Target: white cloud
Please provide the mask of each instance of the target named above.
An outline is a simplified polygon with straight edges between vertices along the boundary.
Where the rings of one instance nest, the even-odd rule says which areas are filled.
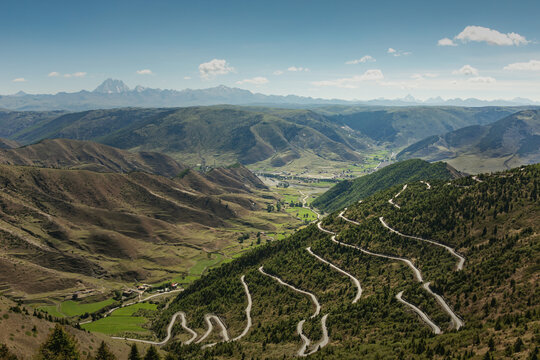
[[[434,78],[438,77],[438,74],[432,73],[422,73],[424,74],[418,73],[416,73],[411,75],[411,78],[417,80],[423,80],[426,78]]]
[[[281,70],[277,70],[273,72],[273,76],[274,75],[278,76],[283,74],[284,72]]]
[[[214,59],[205,63],[201,63],[198,68],[201,78],[208,79],[217,75],[224,75],[234,71],[234,68],[229,65],[224,59]]]
[[[150,75],[154,73],[149,69],[143,69],[141,70],[137,70],[136,73],[140,75]]]
[[[16,78],[11,81],[15,82],[24,82],[28,81],[26,79],[21,77],[22,78]]]
[[[66,74],[62,75],[67,78],[76,77],[83,77],[87,75],[87,73],[85,72],[74,72],[76,73]]]
[[[540,71],[540,60],[531,60],[528,62],[523,62],[513,63],[508,65],[504,67],[504,70],[515,71],[513,70],[522,71]]]
[[[415,83],[408,81],[382,81],[378,83],[378,84],[382,86],[398,88],[403,90],[410,89],[415,89],[419,88],[419,87],[418,83],[414,82]]]
[[[268,83],[269,81],[267,78],[263,77],[253,77],[255,78],[246,79],[238,81],[235,83],[241,85],[241,84],[245,84],[262,85]]]
[[[452,71],[452,74],[457,75],[461,75],[470,76],[472,75],[476,76],[479,74],[478,69],[475,68],[469,65],[464,65],[464,66],[457,70]]]
[[[514,32],[510,33],[502,33],[496,30],[480,26],[468,26],[454,38],[465,43],[470,41],[479,42],[485,42],[491,45],[508,46],[527,45],[530,41],[523,36]]]
[[[374,62],[376,61],[376,59],[369,55],[366,55],[362,57],[363,58],[348,61],[344,64],[351,65],[353,65],[361,63]]]
[[[57,77],[62,76],[66,78],[79,77],[83,77],[87,75],[87,73],[85,72],[80,72],[70,73],[72,74],[67,73],[62,75],[61,73],[55,71],[48,73],[48,77]]]
[[[292,66],[287,69],[287,70],[291,72],[309,72],[310,70],[308,68]]]
[[[492,77],[479,77],[479,76],[477,77],[469,78],[467,81],[471,83],[481,83],[485,84],[494,83],[496,82],[496,79]]]
[[[404,51],[400,50],[397,50],[393,48],[388,48],[387,51],[387,53],[392,55],[396,57],[402,56],[406,56],[411,54],[411,52]]]
[[[448,38],[442,38],[444,39],[440,39],[437,44],[439,46],[457,46],[457,45],[452,39]]]
[[[191,76],[184,76],[184,80],[190,80],[191,78]]]
[[[357,88],[360,82],[368,81],[383,80],[384,76],[381,70],[377,69],[367,70],[363,75],[356,75],[352,77],[348,78],[342,78],[334,80],[330,80],[318,81],[312,82],[313,85],[321,87],[326,86],[338,87],[343,88]]]

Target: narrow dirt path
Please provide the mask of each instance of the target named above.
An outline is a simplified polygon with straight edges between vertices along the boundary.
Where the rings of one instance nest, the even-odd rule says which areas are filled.
[[[458,259],[458,262],[456,266],[456,270],[458,271],[462,270],[464,265],[465,259],[462,255],[458,254],[454,249],[448,246],[432,240],[426,239],[419,237],[410,235],[406,235],[390,227],[385,221],[383,217],[379,217],[380,222],[385,228],[394,233],[403,237],[417,240],[429,243],[443,248],[447,250],[450,254]]]
[[[314,253],[311,249],[311,247],[306,248],[306,249],[309,253],[320,261],[327,264],[328,265],[335,270],[349,277],[355,285],[357,288],[357,293],[355,297],[352,302],[353,304],[357,302],[361,297],[362,293],[362,290],[361,285],[359,280],[351,274],[345,271],[319,256]]]
[[[400,302],[408,306],[419,315],[422,320],[429,326],[431,327],[432,331],[436,334],[441,334],[441,330],[440,329],[424,312],[414,305],[402,299],[402,296],[404,292],[403,290],[396,295],[396,299]]]
[[[299,189],[299,193],[303,196],[304,196],[302,199],[302,206],[312,211],[317,217],[317,219],[319,219],[321,218],[321,214],[314,209],[307,206],[307,199],[309,198],[310,194],[307,195],[305,194],[300,190]],[[315,219],[313,222],[316,221]]]

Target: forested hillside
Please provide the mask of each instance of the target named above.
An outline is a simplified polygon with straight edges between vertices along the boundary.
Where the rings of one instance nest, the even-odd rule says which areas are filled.
[[[215,326],[224,323],[227,330],[215,329],[200,342],[182,346],[191,336],[178,325],[173,328],[173,340],[166,346],[174,357],[185,359],[212,358],[284,358],[311,353],[315,359],[401,358],[438,359],[499,358],[535,358],[540,310],[538,281],[539,235],[539,217],[540,165],[535,165],[496,174],[450,181],[410,182],[404,191],[400,185],[380,192],[342,212],[336,212],[324,219],[318,228],[315,223],[286,240],[269,244],[211,272],[185,290],[154,325],[158,338],[164,338],[172,315],[179,310],[186,314],[187,326],[200,336],[208,329],[204,319],[211,314],[219,316],[220,321],[208,320]],[[253,303],[248,312],[246,307],[250,299]],[[254,325],[246,324],[248,315]],[[230,341],[222,343],[225,334]]]
[[[418,159],[413,159],[402,161],[385,167],[371,174],[360,177],[353,180],[344,180],[335,185],[326,192],[313,201],[312,205],[328,213],[363,199],[382,189],[386,189],[392,186],[405,183],[410,181],[427,180],[447,180],[457,178],[462,176],[459,172],[447,164],[442,162],[431,164],[425,161]]]

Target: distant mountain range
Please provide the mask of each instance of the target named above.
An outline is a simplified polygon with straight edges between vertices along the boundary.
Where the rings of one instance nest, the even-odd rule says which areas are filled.
[[[407,147],[397,155],[398,159],[420,158],[430,161],[437,161],[442,160],[447,161],[455,167],[466,172],[475,173],[507,169],[523,164],[531,164],[540,162],[540,110],[524,110],[487,125],[476,125],[464,127],[444,134],[431,136]]]
[[[471,98],[467,99],[449,99],[445,100],[439,97],[432,98],[425,101],[419,100],[409,95],[403,98],[395,99],[378,99],[363,101],[349,101],[337,99],[322,99],[292,95],[282,96],[261,94],[238,88],[231,88],[223,85],[205,89],[166,90],[147,88],[139,85],[131,89],[121,80],[107,79],[92,92],[84,90],[72,93],[60,92],[56,94],[28,94],[21,91],[13,95],[0,96],[0,107],[12,110],[61,110],[78,111],[95,109],[136,106],[141,107],[169,107],[224,104],[239,105],[267,105],[271,104],[284,106],[291,105],[326,105],[330,104],[384,106],[413,106],[418,105],[441,106],[507,106],[540,105],[540,103],[528,99],[518,98],[510,100],[496,100],[490,101]]]

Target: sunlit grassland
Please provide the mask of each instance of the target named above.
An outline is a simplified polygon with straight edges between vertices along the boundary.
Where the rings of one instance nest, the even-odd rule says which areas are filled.
[[[133,305],[127,306],[116,310],[109,315],[109,316],[90,323],[81,325],[83,329],[93,332],[98,332],[110,335],[119,335],[126,332],[133,333],[149,333],[149,331],[142,326],[149,321],[143,316],[134,316],[139,310],[154,311],[157,309],[157,305],[148,303],[138,303]]]

